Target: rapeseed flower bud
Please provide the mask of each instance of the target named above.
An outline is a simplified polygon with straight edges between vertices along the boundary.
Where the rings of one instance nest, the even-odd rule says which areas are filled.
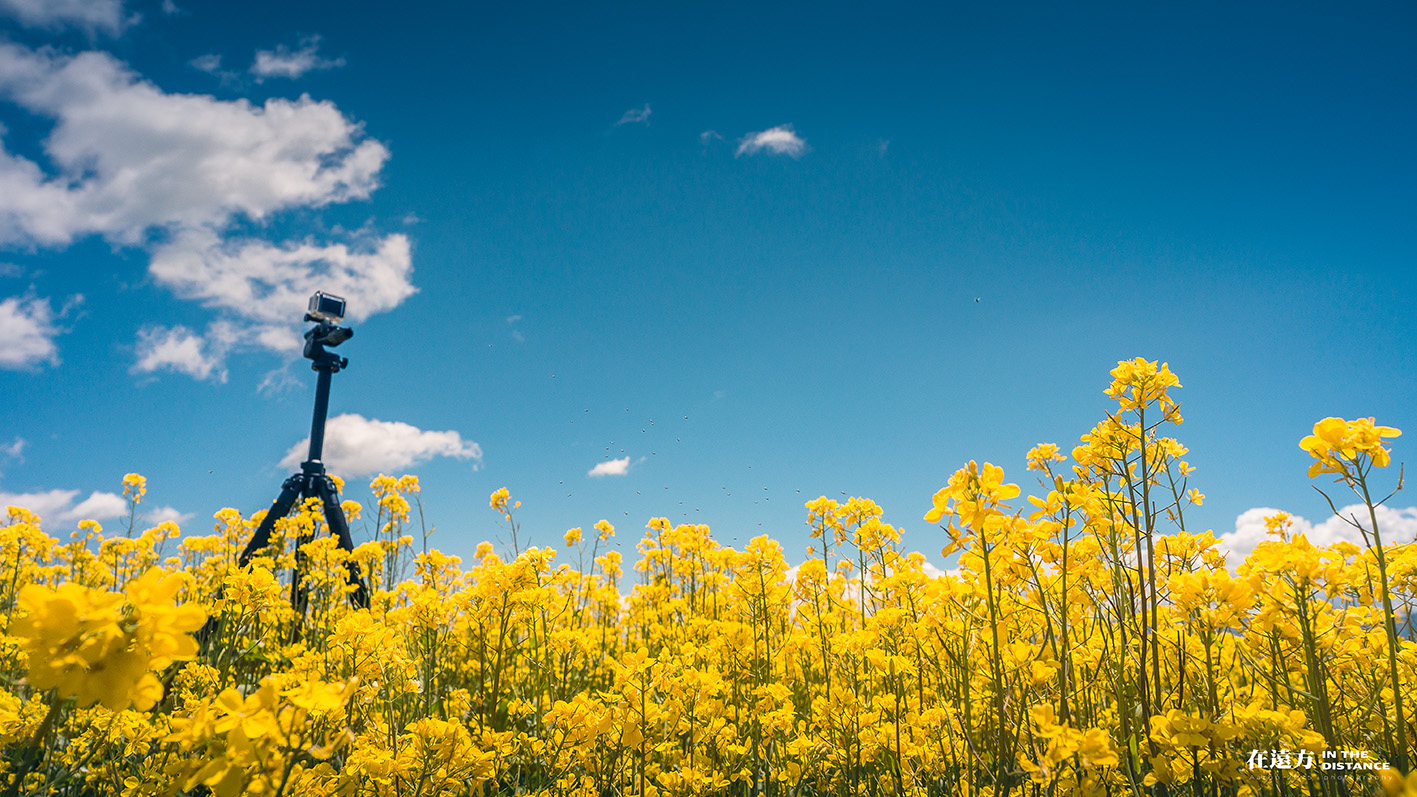
[[[125,497],[130,499],[134,504],[140,503],[146,492],[146,478],[136,473],[128,473],[122,478],[123,489],[123,493]]]

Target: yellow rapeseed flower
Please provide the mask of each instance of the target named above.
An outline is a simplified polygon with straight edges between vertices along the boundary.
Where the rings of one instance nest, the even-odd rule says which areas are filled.
[[[1401,436],[1401,431],[1395,428],[1375,425],[1374,418],[1360,418],[1349,422],[1337,417],[1329,417],[1315,424],[1312,435],[1304,437],[1299,446],[1306,451],[1317,461],[1310,466],[1308,473],[1310,479],[1324,473],[1334,473],[1346,476],[1350,475],[1350,468],[1358,468],[1360,457],[1367,457],[1376,467],[1386,467],[1390,462],[1390,451],[1382,447],[1382,438]]]

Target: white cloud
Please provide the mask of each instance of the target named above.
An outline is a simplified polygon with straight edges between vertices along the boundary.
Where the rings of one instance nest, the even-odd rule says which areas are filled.
[[[74,499],[78,494],[79,490],[67,490],[55,489],[49,491],[30,493],[14,493],[0,492],[0,506],[15,506],[25,508],[40,516],[41,520],[62,520],[73,506]]]
[[[265,373],[257,387],[257,391],[268,396],[273,396],[298,387],[302,384],[291,372],[289,364],[272,370]]]
[[[706,146],[710,144],[715,140],[719,141],[723,140],[723,136],[714,130],[710,129],[700,133],[699,138],[702,145]]]
[[[1355,518],[1365,529],[1371,526],[1366,505],[1356,504],[1340,508],[1341,517],[1331,516],[1316,524],[1299,515],[1292,515],[1291,535],[1303,534],[1311,544],[1321,547],[1341,541],[1351,542],[1361,547],[1365,545],[1360,532],[1342,518]],[[1274,538],[1267,535],[1264,519],[1281,511],[1273,508],[1260,507],[1247,510],[1236,518],[1234,532],[1219,536],[1219,549],[1226,554],[1227,566],[1232,569],[1241,563],[1260,542]],[[1384,544],[1412,542],[1417,537],[1417,508],[1395,509],[1380,505],[1375,510]]]
[[[93,491],[87,498],[75,503],[81,491],[75,489],[54,489],[45,491],[26,493],[0,492],[0,507],[13,506],[25,508],[37,514],[52,532],[56,524],[73,524],[80,520],[89,519],[105,522],[126,517],[128,509],[127,500],[118,493]],[[166,520],[178,522],[188,519],[192,515],[181,513],[171,507],[147,507],[139,505],[139,520],[145,527],[156,525]],[[114,530],[110,528],[106,532],[111,536]]]
[[[199,380],[213,379],[219,382],[226,382],[227,372],[224,366],[225,358],[235,341],[219,329],[212,329],[219,325],[215,323],[209,327],[207,336],[196,334],[184,326],[166,327],[155,326],[139,329],[136,347],[137,358],[131,369],[131,373],[149,373],[164,370],[185,374]],[[225,325],[225,331],[230,331],[230,325]]]
[[[218,54],[204,54],[193,59],[189,62],[191,66],[201,71],[212,74],[216,74],[220,71],[222,56]]]
[[[411,246],[402,233],[358,242],[354,245],[293,242],[274,244],[256,239],[224,239],[209,229],[184,230],[154,250],[148,270],[156,282],[179,296],[230,316],[211,323],[203,336],[183,327],[152,327],[139,332],[135,373],[170,370],[201,379],[226,380],[225,358],[236,350],[262,349],[288,355],[299,354],[303,345],[297,325],[313,292],[320,289],[348,300],[348,319],[354,323],[397,306],[416,291],[411,282]],[[263,379],[262,389],[277,384]]]
[[[121,0],[0,0],[0,14],[12,16],[25,26],[53,29],[72,26],[91,32],[101,32],[116,35],[135,19],[125,18]]]
[[[183,327],[149,326],[136,339],[134,373],[173,371],[201,379],[225,380],[227,354],[241,349],[264,349],[291,356],[300,352],[299,321],[312,291],[323,290],[349,298],[351,321],[392,309],[412,294],[410,241],[402,234],[380,237],[364,231],[342,234],[344,241],[267,241],[228,234],[236,220],[264,221],[277,212],[366,198],[375,188],[389,151],[327,101],[270,99],[264,105],[164,92],[104,52],[87,52],[71,56],[0,42],[0,96],[55,124],[42,145],[53,173],[0,147],[0,245],[64,246],[85,235],[100,235],[117,244],[152,246],[149,271],[154,283],[218,313],[204,334]],[[3,357],[22,363],[54,362],[52,311],[35,303],[7,305],[10,332],[27,346],[6,346]],[[220,58],[211,54],[193,62],[199,69],[220,70]]]
[[[329,69],[344,66],[345,62],[344,58],[328,59],[318,55],[320,36],[311,36],[302,40],[300,49],[292,50],[284,45],[278,45],[274,51],[263,50],[256,53],[250,72],[257,76],[258,81],[275,77],[295,79],[311,71]]]
[[[921,566],[924,573],[931,578],[939,578],[947,575],[954,577],[958,577],[959,573],[959,568],[954,568],[946,570],[939,568],[928,561],[923,561]]]
[[[142,513],[142,522],[148,526],[156,526],[166,522],[172,522],[180,525],[193,517],[195,513],[182,513],[172,507],[157,507],[151,511]]]
[[[344,414],[328,420],[323,450],[323,460],[332,472],[345,476],[361,476],[380,472],[393,473],[441,456],[481,461],[482,452],[477,443],[464,440],[457,431],[425,431],[406,423],[367,419],[357,414]],[[309,437],[290,448],[280,463],[281,467],[294,470],[308,455]]]
[[[292,242],[278,245],[255,239],[224,240],[208,229],[185,230],[154,250],[149,269],[156,282],[170,289],[181,298],[199,301],[206,307],[223,309],[249,321],[284,326],[301,317],[314,290],[322,290],[348,299],[348,320],[359,321],[397,306],[416,291],[409,279],[412,270],[410,240],[402,233],[361,242],[357,245]]]
[[[650,106],[647,102],[642,109],[637,109],[633,108],[625,111],[621,118],[617,121],[615,126],[619,126],[627,124],[643,124],[648,125],[652,111]]]
[[[586,473],[591,477],[616,476],[621,476],[626,475],[630,467],[630,456],[603,462],[597,464]]]
[[[239,215],[260,221],[276,211],[294,207],[309,207],[368,197],[389,152],[381,143],[363,138],[362,126],[349,120],[330,102],[273,98],[258,107],[243,99],[224,102],[208,96],[165,93],[104,52],[84,52],[72,57],[0,42],[0,95],[55,123],[43,146],[58,174],[49,177],[33,162],[0,150],[0,244],[63,245],[82,235],[99,234],[119,243],[138,244],[151,227],[221,228]]]
[[[127,501],[123,496],[113,493],[106,493],[94,491],[90,496],[67,511],[68,516],[79,519],[88,518],[99,520],[109,519],[124,516],[127,511]]]
[[[762,131],[748,134],[742,138],[734,156],[750,155],[766,152],[770,154],[785,155],[794,158],[800,158],[807,150],[807,145],[804,139],[796,134],[791,124],[778,126]]]
[[[4,445],[0,445],[0,454],[9,459],[15,459],[23,462],[23,456],[22,452],[27,445],[27,441],[17,436],[12,444]]]
[[[54,339],[61,330],[54,324],[55,314],[49,300],[30,296],[26,297],[9,297],[0,302],[0,368],[12,370],[29,369],[42,364],[58,365],[59,360]]]

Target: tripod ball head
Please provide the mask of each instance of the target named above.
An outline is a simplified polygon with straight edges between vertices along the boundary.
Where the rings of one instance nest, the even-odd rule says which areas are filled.
[[[304,317],[305,322],[313,322],[317,325],[305,333],[304,357],[312,361],[312,369],[334,372],[347,367],[348,360],[325,350],[341,345],[355,334],[352,328],[337,325],[343,319],[347,304],[345,299],[317,291],[309,301],[309,310]]]

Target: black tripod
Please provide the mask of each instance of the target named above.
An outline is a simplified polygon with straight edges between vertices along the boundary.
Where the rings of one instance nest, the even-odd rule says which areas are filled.
[[[254,536],[240,555],[237,566],[245,567],[258,551],[267,547],[276,521],[287,516],[298,501],[313,497],[321,501],[328,526],[338,538],[340,548],[352,553],[353,546],[348,523],[338,498],[338,493],[321,460],[332,375],[347,366],[349,360],[326,350],[325,346],[337,346],[352,337],[353,329],[337,326],[324,314],[306,314],[305,321],[316,321],[317,326],[305,333],[304,356],[312,361],[312,369],[318,372],[317,385],[307,460],[302,463],[300,472],[288,478],[282,485],[281,493],[263,519]],[[312,540],[312,534],[302,534],[296,545],[296,562],[292,578],[291,599],[297,621],[304,615],[308,601],[308,591],[302,582],[308,559],[301,547]],[[368,608],[369,593],[355,561],[346,560],[346,582],[354,587],[350,599],[355,608]],[[318,294],[311,304],[314,309],[319,298],[336,299]],[[337,318],[343,314],[343,300],[339,300],[339,312]]]

